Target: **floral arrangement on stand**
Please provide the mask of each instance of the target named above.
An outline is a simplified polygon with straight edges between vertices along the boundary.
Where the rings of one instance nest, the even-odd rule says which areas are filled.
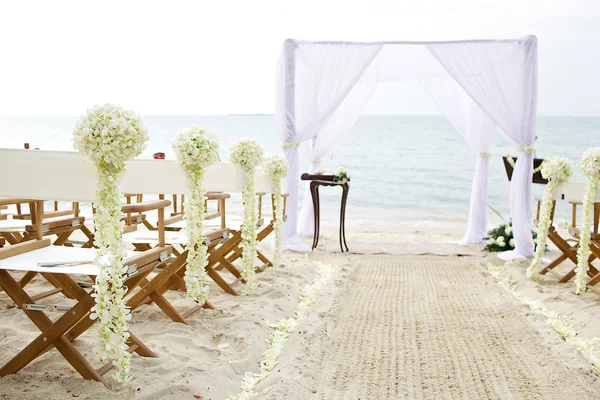
[[[219,160],[219,143],[216,137],[196,126],[192,126],[179,133],[172,144],[179,163],[185,174],[187,182],[188,197],[186,217],[186,228],[187,240],[186,247],[188,251],[187,264],[185,275],[186,289],[187,295],[199,304],[205,304],[209,291],[209,279],[205,268],[208,263],[207,247],[204,241],[203,230],[206,213],[204,194],[202,184],[206,167]]]
[[[256,227],[258,220],[258,205],[255,187],[255,168],[261,164],[264,152],[259,143],[254,140],[247,139],[239,141],[230,148],[230,161],[235,164],[243,168],[246,173],[246,178],[242,196],[244,207],[241,231],[242,243],[242,267],[240,272],[246,284],[243,295],[250,294],[255,285],[255,272],[257,255],[256,232]]]
[[[96,231],[94,243],[98,248],[94,262],[99,268],[99,273],[93,286],[95,303],[90,318],[99,320],[98,341],[94,349],[101,362],[112,361],[115,367],[113,378],[120,383],[129,380],[131,355],[127,350],[127,344],[130,314],[124,299],[126,292],[124,281],[127,270],[122,263],[127,250],[121,235],[125,224],[121,220],[121,196],[119,184],[126,169],[127,161],[139,155],[145,150],[148,134],[138,115],[117,105],[106,104],[95,106],[84,114],[77,123],[73,132],[74,147],[96,165],[98,178],[98,187],[94,204],[96,210],[94,221]]]
[[[265,171],[273,181],[274,187],[274,194],[273,192],[275,207],[274,214],[275,247],[273,261],[273,266],[277,267],[281,266],[282,237],[283,217],[283,203],[281,193],[281,181],[288,173],[288,169],[287,160],[281,156],[275,155],[266,158],[263,166]]]
[[[502,252],[507,250],[511,250],[515,248],[515,242],[513,234],[512,221],[507,222],[502,224],[490,231],[488,233],[487,241],[484,250],[491,252]],[[534,240],[534,243],[537,243],[537,233],[532,229],[532,236]]]
[[[575,279],[576,288],[575,293],[578,294],[585,292],[587,288],[586,276],[589,268],[588,261],[591,252],[590,248],[591,228],[594,205],[600,182],[600,147],[586,150],[579,164],[579,168],[589,181],[588,186],[583,198],[582,211],[582,220],[581,224],[579,244],[577,252],[577,265],[575,270],[576,274]]]
[[[536,253],[526,273],[527,277],[534,280],[539,280],[541,277],[538,272],[542,257],[546,248],[546,243],[549,229],[551,225],[552,201],[554,191],[560,186],[567,182],[573,172],[568,159],[564,158],[548,158],[543,162],[541,171],[543,178],[548,180],[541,202],[540,212],[538,224]]]
[[[338,182],[342,184],[345,184],[351,180],[350,177],[345,169],[341,168],[339,168],[337,172],[334,174],[334,178],[333,180],[334,182]]]

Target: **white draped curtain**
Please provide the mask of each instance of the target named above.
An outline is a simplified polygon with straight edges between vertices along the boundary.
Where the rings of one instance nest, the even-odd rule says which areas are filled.
[[[289,172],[284,182],[284,190],[289,194],[288,203],[288,217],[284,227],[284,239],[283,248],[298,251],[311,251],[308,247],[300,242],[297,232],[297,220],[299,169],[299,144],[315,137],[337,113],[343,111],[340,106],[355,86],[365,70],[371,63],[383,45],[366,46],[358,44],[349,44],[342,46],[335,44],[315,44],[307,43],[302,46],[291,40],[286,40],[280,65],[277,92],[276,115],[276,129],[284,148],[284,154],[288,161]],[[344,131],[332,129],[328,139],[324,137],[322,149],[332,148],[339,140],[335,138],[344,135]]]
[[[533,145],[535,141],[535,125],[537,98],[537,40],[533,37],[527,37],[519,40],[511,41],[448,43],[427,44],[428,48],[455,80],[494,121],[503,133],[509,137],[518,147],[519,155],[512,178],[510,192],[510,208],[516,249],[500,254],[504,260],[534,256],[534,245],[530,229],[532,196],[531,190],[533,167]]]
[[[489,156],[495,127],[493,120],[482,110],[455,80],[448,76],[442,78],[421,80],[421,83],[434,101],[445,114],[450,122],[465,139],[473,150],[478,153],[472,187],[467,228],[465,235],[458,243],[463,244],[481,243],[487,233],[487,207]]]
[[[309,250],[299,240],[297,233],[297,195],[299,180],[299,144],[308,141],[308,157],[312,171],[318,168],[318,161],[334,148],[357,120],[376,83],[416,79],[421,81],[434,100],[446,114],[453,125],[465,138],[474,150],[479,153],[472,190],[468,229],[462,242],[469,243],[480,241],[485,234],[486,223],[487,173],[489,160],[485,155],[489,150],[495,125],[519,146],[519,156],[511,185],[510,205],[516,244],[515,251],[505,253],[504,258],[529,257],[533,255],[533,244],[529,228],[531,200],[532,146],[534,141],[535,117],[537,94],[537,38],[530,36],[518,40],[445,42],[430,43],[398,42],[367,43],[286,41],[280,64],[276,110],[277,132],[283,143],[290,170],[286,182],[286,189],[290,194],[288,217],[284,230],[284,248],[301,251]],[[305,234],[312,230],[312,208],[306,202],[300,225]]]
[[[313,173],[319,169],[321,164],[321,160],[331,152],[342,140],[356,122],[377,86],[377,82],[363,82],[359,81],[353,88],[333,115],[322,128],[317,136],[304,143],[301,153],[309,164],[308,172]],[[303,236],[312,236],[314,228],[314,212],[308,182],[305,186],[304,194],[300,216],[298,222],[298,232]]]

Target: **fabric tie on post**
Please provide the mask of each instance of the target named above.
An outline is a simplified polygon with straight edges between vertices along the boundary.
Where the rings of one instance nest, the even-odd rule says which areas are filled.
[[[536,150],[533,146],[523,145],[522,145],[517,148],[517,152],[522,153],[536,154]]]
[[[283,150],[297,148],[299,148],[301,144],[300,142],[288,141],[287,142],[283,142],[281,146]]]

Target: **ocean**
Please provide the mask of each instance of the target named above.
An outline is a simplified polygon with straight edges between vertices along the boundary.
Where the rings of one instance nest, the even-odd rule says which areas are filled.
[[[411,227],[465,227],[468,214],[472,178],[476,159],[476,154],[443,116],[367,116],[362,117],[332,154],[322,159],[322,167],[329,171],[344,167],[352,178],[347,210],[347,229],[389,229]],[[260,142],[267,153],[280,153],[280,144],[274,133],[274,117],[270,115],[232,115],[228,116],[148,116],[142,118],[149,131],[150,141],[144,157],[150,157],[155,152],[164,152],[169,159],[175,158],[170,143],[178,131],[193,123],[214,133],[220,139],[222,160],[228,160],[227,149],[239,138],[253,138]],[[574,168],[585,149],[600,145],[600,117],[539,117],[537,121],[537,157],[561,156],[571,158]],[[23,143],[28,142],[32,148],[52,150],[72,150],[71,133],[78,117],[0,117],[0,147],[23,148]],[[509,186],[501,156],[511,153],[516,156],[515,147],[504,135],[496,134],[490,168],[488,204],[509,220],[508,199]],[[321,192],[321,213],[324,224],[336,222],[339,214],[339,190],[325,187]],[[558,203],[557,220],[570,220],[570,206]],[[237,211],[241,206],[239,196],[234,196],[229,210]],[[500,219],[490,210],[489,216],[490,226],[500,223]],[[534,196],[541,196],[544,186],[534,184]],[[582,179],[578,170],[574,179]]]

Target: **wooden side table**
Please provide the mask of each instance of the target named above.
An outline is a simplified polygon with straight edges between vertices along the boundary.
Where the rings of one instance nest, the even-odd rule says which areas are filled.
[[[346,243],[345,232],[345,217],[346,205],[349,189],[349,183],[344,183],[334,182],[334,175],[312,175],[305,173],[301,175],[301,180],[310,181],[310,189],[314,213],[314,232],[312,249],[316,248],[318,244],[320,229],[320,215],[319,188],[321,186],[337,186],[342,188],[342,193],[340,213],[339,240],[341,252],[349,251]]]

